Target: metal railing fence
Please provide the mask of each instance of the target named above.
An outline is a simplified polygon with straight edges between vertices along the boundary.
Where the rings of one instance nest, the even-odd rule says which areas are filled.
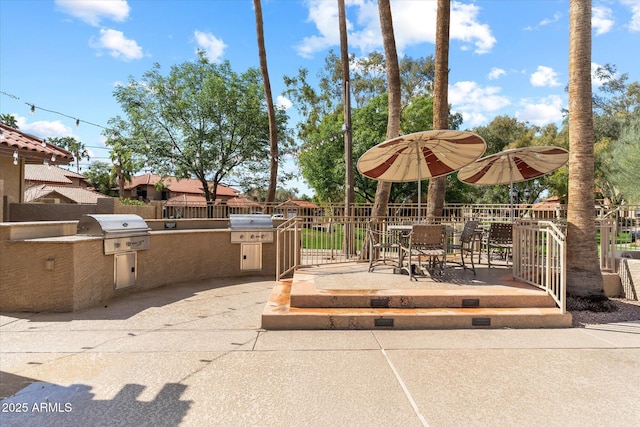
[[[546,291],[555,301],[563,314],[566,310],[566,252],[565,235],[557,225],[550,221],[522,221],[514,224],[513,253],[513,277],[517,280],[530,284]]]

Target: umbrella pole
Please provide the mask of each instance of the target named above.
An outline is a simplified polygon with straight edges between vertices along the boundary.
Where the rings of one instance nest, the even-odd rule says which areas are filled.
[[[509,189],[510,209],[510,222],[514,223],[514,213],[513,192],[513,185],[512,166],[511,161],[509,161],[510,186]]]

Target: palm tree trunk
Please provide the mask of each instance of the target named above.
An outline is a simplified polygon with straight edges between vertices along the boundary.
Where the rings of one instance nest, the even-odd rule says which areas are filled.
[[[379,0],[378,4],[385,55],[387,76],[389,113],[386,138],[391,139],[397,137],[400,133],[401,92],[399,67],[390,5],[390,0]],[[379,181],[377,186],[375,199],[372,214],[372,218],[380,218],[386,216],[391,187],[392,183],[388,182]]]
[[[602,276],[600,269],[596,239],[594,184],[594,140],[591,74],[591,16],[592,4],[591,0],[570,0],[569,96],[569,179],[567,217],[567,292],[573,295],[587,297],[604,297]]]
[[[435,61],[434,101],[433,110],[433,129],[437,130],[442,129],[448,129],[448,73],[450,18],[450,0],[438,0],[436,30]],[[427,203],[427,218],[433,218],[442,217],[445,200],[446,184],[446,176],[430,179],[428,188]]]
[[[266,52],[264,40],[263,20],[260,0],[253,0],[256,20],[256,27],[260,64],[263,78],[265,94],[268,112],[270,140],[270,175],[269,184],[266,202],[274,202],[277,185],[278,161],[279,154],[278,147],[277,121],[273,102],[267,63]]]

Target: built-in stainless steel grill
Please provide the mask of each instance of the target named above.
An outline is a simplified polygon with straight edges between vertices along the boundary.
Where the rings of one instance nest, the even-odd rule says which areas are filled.
[[[150,249],[150,229],[145,222],[140,216],[131,214],[89,214],[82,217],[79,221],[77,227],[77,234],[81,235],[100,236],[104,238],[104,254],[106,255]]]
[[[267,214],[230,214],[229,221],[231,233],[231,243],[269,243],[273,242],[274,234],[273,222],[271,216]]]

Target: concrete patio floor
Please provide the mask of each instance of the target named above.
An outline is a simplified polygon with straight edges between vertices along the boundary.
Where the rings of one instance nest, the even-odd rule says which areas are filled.
[[[582,328],[544,329],[291,331],[266,331],[260,328],[262,312],[275,284],[271,278],[258,277],[243,279],[222,279],[184,283],[121,297],[101,306],[72,313],[3,313],[0,317],[0,426],[475,426],[640,426],[640,322],[595,325]]]

